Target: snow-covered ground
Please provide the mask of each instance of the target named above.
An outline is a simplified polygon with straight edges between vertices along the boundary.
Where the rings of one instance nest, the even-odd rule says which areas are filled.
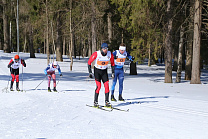
[[[20,53],[20,57],[26,60],[27,67],[22,70],[22,66],[20,69],[20,89],[26,90],[22,92],[6,92],[5,88],[7,87],[10,76],[7,66],[10,60],[16,53],[9,54],[0,52],[0,119],[0,139],[8,139],[32,139],[36,138],[59,139],[79,138],[96,139],[116,138],[121,139],[135,138],[144,139],[152,138],[165,139],[173,139],[177,138],[184,139],[208,139],[208,85],[208,73],[204,70],[201,78],[202,84],[198,85],[191,84],[187,81],[182,80],[182,83],[164,84],[164,65],[154,65],[149,67],[145,64],[137,66],[138,72],[136,76],[129,75],[129,70],[128,65],[124,66],[126,71],[125,75],[123,97],[132,104],[125,102],[112,102],[113,106],[123,109],[129,109],[129,112],[123,112],[115,110],[108,112],[93,108],[87,107],[86,104],[93,104],[93,100],[95,87],[95,81],[88,78],[87,63],[88,58],[74,59],[73,71],[69,70],[70,61],[65,55],[64,62],[59,62],[63,75],[58,84],[57,89],[60,93],[51,92],[47,92],[47,79],[35,91],[34,89],[45,77],[43,70],[47,65],[46,55],[40,54],[36,54],[36,58],[29,58],[29,53]],[[104,105],[104,87],[102,86],[99,97],[99,104]],[[118,93],[118,85],[116,87],[115,96],[117,99]],[[22,87],[22,71],[24,83]],[[59,75],[57,73],[57,83],[59,79]],[[172,79],[175,81],[175,72]],[[111,75],[111,69],[109,69],[109,75]],[[139,100],[142,104],[136,104]],[[110,77],[110,84],[113,82]]]

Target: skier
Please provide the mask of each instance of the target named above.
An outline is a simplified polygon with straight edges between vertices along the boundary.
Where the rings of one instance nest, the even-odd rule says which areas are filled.
[[[19,91],[20,91],[19,86],[19,68],[21,63],[25,68],[26,66],[26,64],[24,60],[22,59],[20,59],[19,55],[15,55],[14,58],[11,59],[8,65],[8,68],[10,68],[10,70],[12,78],[10,86],[10,91],[14,91],[13,88],[13,84],[16,77],[16,90]]]
[[[44,71],[45,75],[48,76],[48,92],[51,92],[50,85],[51,77],[53,80],[53,84],[54,88],[53,91],[56,92],[57,92],[56,87],[56,79],[55,70],[58,69],[59,74],[62,78],[62,74],[61,71],[60,66],[59,66],[57,61],[52,62],[54,63],[50,63]]]
[[[132,61],[134,60],[134,56],[133,58],[127,51],[126,53],[126,47],[124,43],[122,43],[121,45],[120,43],[119,50],[114,51],[113,54],[115,62],[115,77],[114,77],[111,89],[111,101],[117,101],[114,96],[115,84],[116,86],[117,79],[118,77],[119,83],[119,93],[118,100],[120,101],[124,101],[124,99],[122,97],[123,86],[124,76],[124,72],[123,68],[125,61],[125,60],[127,56],[129,60]]]
[[[105,106],[107,107],[111,107],[111,105],[109,101],[109,82],[107,70],[108,66],[108,62],[110,61],[111,62],[112,72],[112,76],[114,76],[114,59],[113,55],[109,50],[108,52],[108,47],[107,43],[103,43],[101,46],[101,52],[100,50],[95,52],[91,55],[89,59],[88,64],[89,77],[92,78],[93,78],[93,76],[91,68],[91,64],[95,59],[94,72],[94,73],[96,85],[97,86],[95,91],[94,100],[94,106],[97,107],[98,107],[98,98],[99,92],[101,88],[101,79],[103,83],[105,88]]]

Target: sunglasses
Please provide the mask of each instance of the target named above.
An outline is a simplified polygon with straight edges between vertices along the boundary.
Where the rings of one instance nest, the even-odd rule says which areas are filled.
[[[19,59],[15,59],[15,61],[19,61]]]
[[[101,49],[108,50],[108,49],[109,48],[105,47]]]

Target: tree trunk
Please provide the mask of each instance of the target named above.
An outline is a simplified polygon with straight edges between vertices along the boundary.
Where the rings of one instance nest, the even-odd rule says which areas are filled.
[[[0,50],[3,50],[1,38],[0,39]]]
[[[61,26],[61,22],[60,13],[58,13],[57,22],[57,34],[56,49],[56,60],[59,61],[63,61],[62,52],[63,54],[62,49],[63,51],[62,44],[62,37]]]
[[[6,0],[2,0],[3,4],[3,25],[4,39],[4,52],[9,53],[11,52],[9,44],[9,28],[8,21],[7,8],[7,4]]]
[[[83,56],[83,58],[86,57],[86,52],[87,48],[86,50],[86,44],[84,39],[82,39],[83,52],[82,58]]]
[[[73,51],[73,38],[72,25],[72,0],[70,0],[70,51],[69,49],[70,53],[69,51],[70,55],[70,61],[71,59],[70,67],[70,71],[72,71],[73,61],[72,53]]]
[[[172,70],[175,71],[177,71],[178,65],[178,60],[179,46],[179,37],[176,37],[180,35],[180,33],[176,33],[173,37],[173,43],[174,41],[173,45],[174,43],[173,47],[173,51],[174,61]]]
[[[194,13],[194,0],[189,0],[191,1],[190,4],[190,18],[188,30],[187,37],[186,55],[186,59],[185,74],[185,80],[191,80],[192,63],[193,47],[193,29]]]
[[[25,40],[24,44],[24,48],[23,52],[26,53],[26,49],[27,39],[27,34],[25,32],[25,39],[23,40]]]
[[[35,53],[33,43],[33,28],[31,24],[30,31],[30,40],[29,38],[30,42],[29,40],[30,44],[29,43],[30,46],[30,58],[35,58]]]
[[[96,14],[95,8],[95,4],[94,0],[92,0],[91,3],[92,12],[91,23],[92,38],[92,52],[95,52],[96,50],[96,16],[95,18]]]
[[[179,82],[177,83],[181,82],[181,77],[182,67],[182,63],[183,59],[182,58],[183,54],[183,50],[184,38],[183,39],[184,35],[184,27],[181,26],[180,33],[179,49],[178,54],[178,65],[177,63],[178,66],[176,80],[176,82]]]
[[[43,49],[44,52],[42,53],[46,54],[46,31],[44,31],[44,51]]]
[[[47,51],[46,49],[47,57],[47,64],[51,63],[50,62],[50,57],[49,44],[49,30],[48,17],[48,9],[47,5],[48,7],[47,2],[49,0],[46,0],[46,47]]]
[[[151,65],[151,46],[148,42],[149,49],[149,53],[148,64],[149,68]]]
[[[201,83],[200,78],[200,51],[201,35],[201,2],[200,0],[196,0],[195,3],[194,25],[194,30],[193,47],[193,56],[192,71],[191,82],[189,83],[194,84],[199,84]]]
[[[65,48],[66,50],[66,40],[64,36],[63,43],[63,54],[64,56],[66,54],[65,50],[66,52]]]
[[[74,49],[73,54],[74,58],[76,58],[77,52],[76,54],[77,50],[76,39],[74,31],[73,33],[72,31],[73,35],[73,51]]]
[[[109,11],[108,16],[108,39],[109,43],[111,43],[112,37],[112,22],[111,17],[112,15]]]
[[[172,3],[171,5],[172,0],[168,0],[167,3],[167,24],[166,31],[165,46],[165,83],[172,83],[172,27],[173,29],[172,21],[173,23],[172,18],[172,11],[173,13],[172,8],[173,10],[172,5]]]
[[[88,36],[88,56],[89,58],[92,54],[92,50],[91,41],[91,36],[90,38],[91,35],[89,31]]]
[[[54,56],[56,53],[56,47],[54,37],[53,24],[51,20],[51,34],[53,45],[52,46],[53,60],[54,62]],[[58,33],[57,34],[58,36]]]

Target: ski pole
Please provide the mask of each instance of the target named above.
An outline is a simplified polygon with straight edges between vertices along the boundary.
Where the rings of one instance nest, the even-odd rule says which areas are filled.
[[[23,90],[23,64],[22,66],[22,92]]]
[[[43,80],[41,82],[35,89],[35,91],[37,87],[44,81],[47,76],[45,76]]]
[[[8,87],[10,79],[11,68],[10,66],[9,78],[7,86],[6,90],[7,88],[8,90]]]
[[[62,75],[60,78],[59,76],[59,79],[56,85],[56,88],[60,80],[61,77],[62,79]]]

